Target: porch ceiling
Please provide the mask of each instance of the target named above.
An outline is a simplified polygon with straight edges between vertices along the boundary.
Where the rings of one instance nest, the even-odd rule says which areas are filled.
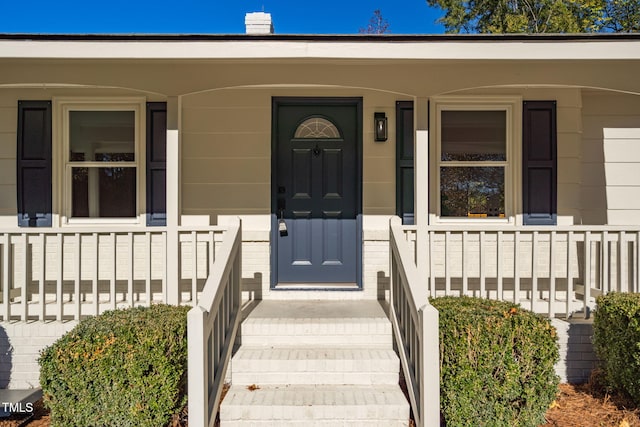
[[[631,34],[564,35],[390,35],[374,36],[336,35],[282,35],[260,36],[232,35],[41,35],[0,34],[0,62],[3,72],[0,78],[0,85],[59,85],[63,84],[126,88],[170,96],[177,96],[219,88],[268,85],[309,85],[375,89],[422,97],[467,88],[502,85],[554,85],[602,88],[640,93],[640,36]]]
[[[280,86],[292,87],[321,86],[352,88],[367,88],[412,96],[425,97],[470,88],[512,85],[516,86],[573,87],[599,88],[640,94],[640,44],[637,45],[637,59],[586,59],[576,60],[562,59],[532,60],[494,59],[401,59],[395,58],[373,59],[308,58],[272,59],[34,59],[0,58],[0,65],[3,71],[0,77],[0,86],[30,87],[57,87],[66,85],[123,88],[169,96],[179,96],[209,90],[234,87]],[[0,41],[0,55],[3,50]]]

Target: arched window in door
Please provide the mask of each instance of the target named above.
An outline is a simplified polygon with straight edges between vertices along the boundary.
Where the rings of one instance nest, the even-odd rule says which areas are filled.
[[[328,119],[321,117],[311,117],[304,120],[297,128],[294,135],[294,138],[301,139],[324,139],[341,138],[340,132],[336,126]]]

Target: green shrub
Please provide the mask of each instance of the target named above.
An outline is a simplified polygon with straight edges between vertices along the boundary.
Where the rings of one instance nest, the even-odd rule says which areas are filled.
[[[150,307],[111,311],[82,321],[72,330],[42,352],[39,359],[40,369],[40,381],[43,391],[46,405],[51,411],[52,426],[162,426],[167,424],[171,415],[179,411],[186,401],[187,354],[186,315],[188,308],[163,305],[155,305]]]
[[[555,374],[554,365],[559,358],[556,333],[549,321],[510,303],[467,297],[444,297],[432,299],[431,303],[439,312],[441,384],[441,405],[442,415],[447,426],[537,426],[545,422],[544,415],[557,394],[558,378]]]
[[[611,293],[597,298],[597,309],[594,316],[594,348],[599,359],[604,373],[604,379],[607,385],[630,395],[636,403],[640,405],[640,294],[616,293]]]

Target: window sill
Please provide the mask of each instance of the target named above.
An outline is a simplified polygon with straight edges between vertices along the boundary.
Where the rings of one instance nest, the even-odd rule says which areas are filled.
[[[63,226],[73,227],[76,226],[82,227],[91,226],[112,226],[125,225],[130,226],[134,225],[139,226],[144,226],[144,222],[143,224],[138,217],[133,218],[74,218],[63,221]]]
[[[435,217],[434,224],[460,224],[464,225],[477,224],[496,224],[515,225],[515,219],[512,217],[506,217],[502,218],[498,217],[477,217],[473,218],[453,217],[449,218],[449,217],[444,218],[442,217]]]

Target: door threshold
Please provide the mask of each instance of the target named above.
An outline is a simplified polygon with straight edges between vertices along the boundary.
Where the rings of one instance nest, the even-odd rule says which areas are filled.
[[[348,282],[346,283],[279,283],[274,286],[271,290],[298,290],[331,291],[354,290],[361,290],[361,287],[357,285],[357,283]]]

